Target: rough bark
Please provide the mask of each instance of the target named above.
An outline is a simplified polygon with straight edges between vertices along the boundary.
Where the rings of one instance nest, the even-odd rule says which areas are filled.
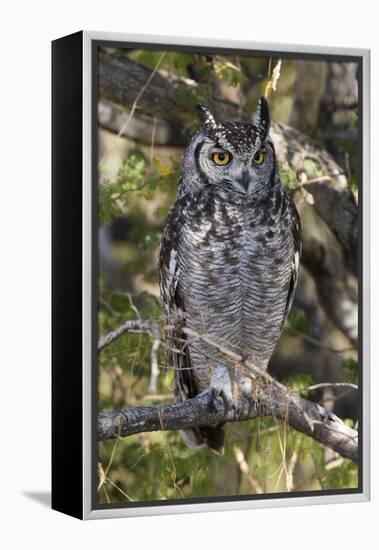
[[[165,139],[171,142],[178,137],[178,144],[183,144],[183,136],[179,130],[194,119],[188,108],[183,108],[178,99],[178,91],[185,89],[187,97],[193,95],[195,105],[197,101],[195,92],[199,84],[194,80],[170,74],[158,69],[151,78],[153,70],[122,55],[100,51],[99,56],[99,89],[101,99],[108,100],[99,105],[99,118],[104,127],[116,132],[120,132],[128,119],[124,109],[131,111],[134,105],[134,117],[138,115],[132,126],[129,119],[127,126],[128,137],[136,139],[136,123],[139,130],[143,127],[144,131],[139,133],[140,138],[151,141],[152,130],[147,126],[149,118],[155,117],[158,122],[158,141],[163,144]],[[311,160],[317,168],[319,183],[312,185],[306,189],[313,195],[315,206],[319,214],[332,229],[343,246],[349,260],[349,266],[354,267],[353,255],[356,251],[357,235],[357,206],[348,193],[348,182],[345,171],[336,162],[333,157],[314,140],[283,123],[272,122],[271,135],[275,144],[277,158],[280,164],[286,163],[302,183],[307,183],[308,178],[305,162]],[[214,95],[210,106],[221,119],[251,119],[251,113],[241,113],[239,104],[231,102],[220,96]],[[338,224],[335,223],[334,209],[339,208],[341,212],[348,206],[346,219],[338,214]],[[324,206],[330,202],[331,196],[330,188],[334,190],[330,208],[331,216]],[[135,106],[137,95],[139,100]],[[148,80],[149,84],[144,88]]]
[[[138,111],[170,122],[182,127],[193,119],[188,109],[184,109],[178,98],[182,91],[185,91],[186,97],[193,95],[195,105],[197,101],[194,92],[199,83],[191,79],[174,75],[162,70],[158,70],[145,90],[138,100]],[[114,53],[110,54],[104,51],[99,52],[99,92],[101,96],[114,103],[127,109],[131,107],[140,91],[152,73],[151,69],[122,55]],[[214,96],[212,106],[217,116],[231,118],[238,110],[238,105],[232,103],[221,97]]]
[[[340,243],[345,254],[346,262],[352,273],[356,276],[358,275],[358,210],[354,198],[348,193],[341,193],[322,182],[304,184],[305,189],[313,196],[314,201],[314,205],[318,214],[330,228]]]
[[[327,146],[332,153],[343,162],[344,153],[341,149],[341,142],[350,143],[350,157],[349,161],[355,166],[357,159],[357,135],[356,126],[357,120],[358,98],[357,63],[343,63],[337,62],[328,64],[325,91],[320,110],[320,118],[318,126],[317,135]]]
[[[346,264],[342,255],[334,248],[323,243],[309,234],[305,227],[302,236],[303,251],[302,256],[302,264],[311,275],[315,283],[319,303],[327,316],[351,342],[356,347],[358,336],[358,296],[357,279],[350,270],[346,268]]]
[[[192,427],[215,426],[221,423],[245,420],[261,416],[272,416],[286,422],[295,429],[313,438],[351,460],[358,461],[358,432],[349,428],[336,416],[328,412],[319,405],[294,394],[286,387],[237,353],[226,348],[209,337],[184,327],[185,336],[211,344],[229,360],[234,369],[238,369],[252,379],[254,388],[250,399],[244,398],[238,402],[238,411],[226,408],[223,400],[214,396],[210,390],[182,403],[143,407],[132,407],[118,411],[101,412],[98,416],[98,439],[103,440],[127,436],[138,433],[162,430],[176,430]],[[154,321],[136,321],[127,322],[101,339],[98,346],[99,351],[127,332],[139,332],[150,334],[158,328],[159,324]]]
[[[210,392],[205,392],[194,398],[181,403],[143,407],[132,407],[118,411],[102,412],[98,414],[98,440],[105,440],[117,437],[125,437],[137,433],[161,430],[175,430],[193,427],[210,426],[215,426],[221,423],[239,421],[264,416],[273,416],[286,422],[293,428],[311,437],[345,457],[358,462],[358,435],[356,431],[348,427],[336,416],[327,412],[324,408],[319,405],[292,394],[286,387],[276,383],[258,392],[258,400],[252,401],[240,414],[235,415],[234,411],[225,409],[223,400],[219,398],[215,399]]]
[[[129,118],[129,112],[123,109],[117,107],[105,99],[101,99],[98,104],[98,120],[101,127],[116,134],[143,144],[151,144],[154,135],[154,146],[184,146],[188,140],[178,126],[166,120],[151,117],[141,113],[136,114],[131,118]]]
[[[290,125],[300,131],[312,136],[315,136],[318,127],[319,121],[320,108],[325,90],[327,70],[327,63],[323,61],[318,62],[316,61],[298,60],[296,63],[296,78],[294,88],[294,95],[292,109],[289,121]]]
[[[188,108],[183,108],[178,97],[178,90],[185,89],[187,97],[193,95],[193,104],[197,103],[195,91],[199,85],[195,80],[170,74],[158,69],[141,95],[141,90],[151,76],[152,69],[118,54],[110,54],[106,52],[99,52],[99,84],[100,100],[107,100],[100,106],[100,119],[108,129],[119,132],[121,128],[118,124],[123,120],[122,112],[131,111],[138,95],[138,103],[135,107],[135,116],[154,117],[181,129],[189,122],[193,122],[193,115]],[[287,162],[296,173],[307,172],[304,168],[304,159],[313,158],[326,180],[327,185],[339,191],[345,191],[347,187],[347,179],[344,171],[327,152],[315,141],[298,131],[282,123],[274,122],[271,129],[271,134],[275,143],[279,162]],[[214,110],[215,114],[222,119],[251,120],[252,113],[240,112],[240,105],[213,94],[210,107]],[[151,142],[151,131],[145,130],[143,134]],[[149,118],[143,118],[146,125]]]
[[[145,124],[153,117],[169,125],[165,128],[169,137],[173,126],[180,129],[193,120],[193,115],[189,109],[182,106],[178,96],[178,90],[185,90],[185,97],[193,97],[193,104],[197,104],[196,91],[199,85],[195,80],[170,74],[158,69],[141,95],[140,92],[152,74],[152,69],[118,54],[103,52],[99,52],[99,86],[100,98],[103,102],[99,109],[101,123],[109,129],[118,133],[122,127],[118,124],[125,119],[125,112],[130,111],[139,94],[134,116],[145,115],[141,123]],[[347,189],[347,179],[343,169],[335,161],[317,142],[285,124],[274,122],[271,131],[277,150],[279,162],[287,161],[292,169],[297,173],[304,171],[303,158],[314,158],[324,176],[329,177],[329,185],[340,191]],[[241,111],[240,105],[215,94],[211,99],[210,107],[220,119],[250,120],[253,114]],[[151,140],[151,131],[145,127],[140,139],[145,135],[149,144]],[[129,123],[127,137],[136,138]],[[162,144],[164,138],[162,133]]]

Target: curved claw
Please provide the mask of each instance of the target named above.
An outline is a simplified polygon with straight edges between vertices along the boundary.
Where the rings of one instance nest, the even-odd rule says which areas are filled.
[[[319,410],[322,422],[328,422],[326,421],[334,422],[343,423],[341,419],[338,417],[332,412],[330,412],[325,409],[323,409]]]
[[[251,410],[252,404],[252,400],[251,396],[252,390],[252,386],[251,379],[245,376],[240,375],[234,384],[234,392],[228,369],[222,366],[218,366],[214,371],[209,388],[211,395],[210,403],[213,411],[218,412],[217,402],[222,399],[225,409],[225,413],[232,412],[232,417],[234,421],[240,418],[246,418]]]
[[[209,407],[210,411],[215,413],[219,412],[219,406],[220,400],[222,400],[225,410],[226,413],[227,409],[227,405],[223,397],[222,393],[220,393],[215,389],[216,388],[210,387],[208,391],[209,391],[210,395]]]
[[[215,370],[212,376],[210,384],[210,390],[212,393],[214,399],[221,397],[223,399],[226,411],[229,410],[233,403],[232,386],[228,369],[222,366],[218,366]]]
[[[244,418],[248,418],[250,414],[253,405],[251,397],[247,395],[243,394],[242,393],[239,397],[238,402],[238,406],[237,404],[235,415],[236,413],[236,419]]]

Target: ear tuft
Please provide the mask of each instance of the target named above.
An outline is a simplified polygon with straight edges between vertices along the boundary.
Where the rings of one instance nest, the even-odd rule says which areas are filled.
[[[197,114],[200,121],[204,124],[214,129],[218,128],[218,124],[214,116],[209,109],[200,104],[197,104],[196,107]]]
[[[257,108],[255,114],[255,124],[262,140],[265,139],[269,129],[270,123],[270,116],[268,104],[266,98],[262,96],[258,101]]]

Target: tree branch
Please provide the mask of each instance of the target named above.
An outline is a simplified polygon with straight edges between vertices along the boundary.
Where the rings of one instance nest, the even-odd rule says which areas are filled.
[[[304,225],[302,236],[303,251],[301,261],[313,278],[315,282],[319,302],[326,314],[349,340],[355,346],[357,345],[358,333],[358,307],[357,282],[350,270],[346,269],[345,259],[335,252],[333,247],[328,247],[310,234]],[[338,203],[338,199],[334,199],[334,203]]]
[[[269,386],[264,390],[259,392],[259,401],[253,401],[237,417],[233,411],[225,409],[223,400],[219,398],[215,399],[211,392],[207,391],[193,398],[181,403],[141,407],[132,407],[118,411],[102,412],[98,414],[98,440],[105,440],[117,437],[126,437],[137,433],[164,430],[176,430],[194,427],[215,426],[221,423],[238,421],[250,419],[260,416],[273,416],[287,422],[293,428],[311,437],[345,457],[358,462],[358,433],[344,424],[338,417],[329,413],[321,406],[290,393],[288,389],[281,385],[274,387]]]
[[[145,114],[163,119],[182,127],[192,120],[192,114],[188,109],[184,109],[177,98],[183,90],[187,98],[193,95],[194,104],[198,102],[194,93],[198,86],[197,82],[189,78],[171,74],[163,70],[157,70],[138,101],[139,110]],[[99,51],[99,92],[102,97],[124,108],[131,108],[139,93],[151,76],[153,70],[146,66],[120,54]],[[214,95],[212,106],[217,116],[229,118],[237,113],[238,105]]]
[[[201,335],[185,328],[188,336],[211,343],[242,371],[254,380],[254,389],[252,399],[243,399],[237,415],[234,410],[226,409],[222,398],[217,398],[208,390],[189,400],[179,403],[142,407],[131,407],[118,411],[100,412],[98,416],[98,440],[105,440],[117,437],[125,437],[137,433],[161,430],[176,430],[194,427],[215,426],[221,423],[245,420],[262,416],[272,416],[287,422],[292,428],[311,437],[345,457],[358,462],[358,433],[344,424],[340,419],[319,405],[294,394],[285,386],[238,354],[229,350],[223,345],[213,341],[206,335]],[[110,343],[131,328],[131,321],[101,340]],[[145,321],[133,321],[133,331],[137,330],[140,324],[140,333],[146,329]]]
[[[151,140],[151,128],[146,128],[149,119],[152,126],[154,117],[158,124],[157,144],[167,142],[183,145],[183,136],[180,132],[187,124],[193,122],[193,113],[188,107],[184,108],[180,101],[180,95],[193,99],[194,106],[198,101],[197,96],[199,83],[192,79],[172,74],[158,68],[152,69],[121,54],[99,51],[99,89],[100,93],[99,120],[104,127],[118,134],[122,134],[133,139]],[[275,145],[276,155],[278,162],[289,167],[313,198],[315,208],[320,216],[329,226],[343,247],[349,268],[357,275],[356,257],[358,234],[358,209],[348,190],[348,180],[345,172],[328,152],[316,141],[291,127],[279,122],[274,121],[270,133]],[[241,105],[221,97],[214,88],[210,106],[216,116],[224,120],[251,120],[252,113],[241,111]],[[308,179],[306,165],[309,160],[313,163],[322,177]]]
[[[318,183],[308,182],[303,186],[313,197],[316,210],[319,215],[330,228],[342,246],[346,258],[347,264],[354,275],[358,276],[358,211],[357,206],[352,196],[347,193],[340,193],[334,189],[329,187],[324,183]]]
[[[131,320],[125,322],[116,329],[108,333],[99,339],[98,344],[98,353],[107,346],[116,340],[121,336],[126,333],[145,334],[151,335],[156,333],[157,328],[159,328],[159,323],[152,321]]]

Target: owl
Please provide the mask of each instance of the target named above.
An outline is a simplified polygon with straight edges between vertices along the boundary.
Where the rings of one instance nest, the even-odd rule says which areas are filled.
[[[159,261],[160,292],[167,324],[167,363],[174,368],[174,392],[177,401],[187,400],[204,391],[211,390],[213,396],[222,397],[226,406],[238,410],[240,400],[252,393],[252,377],[232,365],[217,347],[223,346],[239,353],[261,369],[266,369],[291,306],[297,281],[301,240],[300,220],[293,202],[281,184],[275,158],[275,149],[269,134],[270,118],[267,100],[260,98],[252,124],[217,120],[210,110],[200,105],[197,110],[201,125],[192,137],[183,157],[176,199],[170,211],[162,236]],[[222,455],[224,448],[224,430],[221,426],[193,428],[184,431],[184,440],[192,449],[205,444]],[[184,327],[203,335],[218,346],[185,335]]]

